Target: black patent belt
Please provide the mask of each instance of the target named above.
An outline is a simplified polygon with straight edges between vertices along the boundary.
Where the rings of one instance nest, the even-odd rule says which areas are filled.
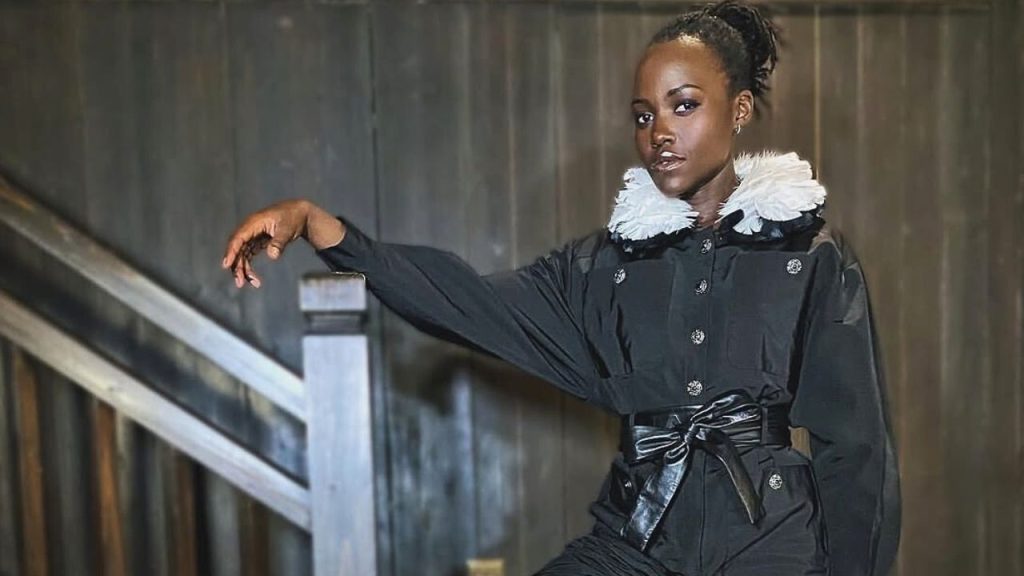
[[[656,460],[661,462],[644,483],[628,520],[620,534],[637,549],[644,550],[686,475],[694,448],[699,448],[711,454],[723,463],[752,524],[756,524],[764,515],[761,499],[739,454],[736,446],[755,445],[791,445],[786,406],[761,406],[744,391],[724,393],[704,405],[680,407],[661,411],[636,413],[623,417],[622,436],[622,449],[626,462],[631,465]]]

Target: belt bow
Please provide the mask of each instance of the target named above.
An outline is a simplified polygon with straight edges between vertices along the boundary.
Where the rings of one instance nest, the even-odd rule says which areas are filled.
[[[701,406],[693,406],[666,415],[667,425],[635,425],[632,417],[624,427],[623,451],[627,463],[631,465],[661,458],[661,464],[644,483],[629,519],[620,533],[636,548],[643,551],[672,501],[688,470],[694,448],[700,448],[713,455],[723,463],[752,524],[756,524],[765,514],[761,500],[742,461],[736,446],[762,443],[763,407],[742,390],[724,394]]]

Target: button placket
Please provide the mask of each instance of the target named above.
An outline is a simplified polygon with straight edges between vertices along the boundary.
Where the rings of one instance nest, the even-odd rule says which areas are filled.
[[[694,367],[690,371],[691,377],[684,387],[690,397],[699,397],[704,393],[707,387],[704,379],[707,375],[708,346],[703,346],[708,337],[705,327],[710,326],[710,312],[711,300],[703,296],[709,293],[711,273],[713,267],[715,242],[713,230],[708,230],[699,243],[699,255],[697,259],[701,273],[693,287],[694,293],[693,308],[696,312],[695,317],[703,319],[703,323],[691,327],[690,342],[696,349],[694,356],[695,360]]]

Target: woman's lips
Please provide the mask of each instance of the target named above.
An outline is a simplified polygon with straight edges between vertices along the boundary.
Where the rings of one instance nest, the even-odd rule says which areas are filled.
[[[680,158],[664,158],[660,159],[651,166],[651,170],[660,173],[664,173],[672,171],[680,167],[684,162],[684,160]]]

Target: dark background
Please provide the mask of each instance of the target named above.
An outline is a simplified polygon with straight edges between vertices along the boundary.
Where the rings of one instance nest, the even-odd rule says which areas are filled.
[[[303,322],[296,303],[299,275],[323,268],[306,247],[294,247],[284,262],[264,269],[264,289],[239,292],[218,267],[224,240],[241,216],[279,198],[305,196],[348,216],[377,238],[452,249],[483,273],[513,267],[604,223],[624,168],[634,162],[629,109],[632,68],[649,35],[687,5],[672,2],[562,1],[90,1],[0,0],[0,168],[39,198],[154,278],[299,371]],[[772,83],[771,110],[738,137],[745,150],[794,150],[810,161],[829,192],[827,217],[848,234],[865,267],[881,339],[902,469],[904,521],[898,575],[1024,575],[1024,392],[1021,363],[1024,323],[1024,114],[1024,11],[1013,0],[889,1],[794,0],[774,3],[787,41]],[[529,574],[591,524],[585,511],[616,447],[617,422],[496,361],[428,339],[375,306],[372,319],[382,575],[458,574],[469,557],[504,557],[509,575]],[[309,574],[309,537],[125,419],[115,420],[121,511],[131,574]],[[299,477],[305,478],[303,429],[281,412],[0,226],[0,285]],[[50,573],[100,573],[90,438],[98,408],[86,392],[38,366],[42,472]],[[17,390],[9,381],[12,347],[1,343],[4,385],[0,390],[0,576],[20,574],[24,549],[19,496]]]

